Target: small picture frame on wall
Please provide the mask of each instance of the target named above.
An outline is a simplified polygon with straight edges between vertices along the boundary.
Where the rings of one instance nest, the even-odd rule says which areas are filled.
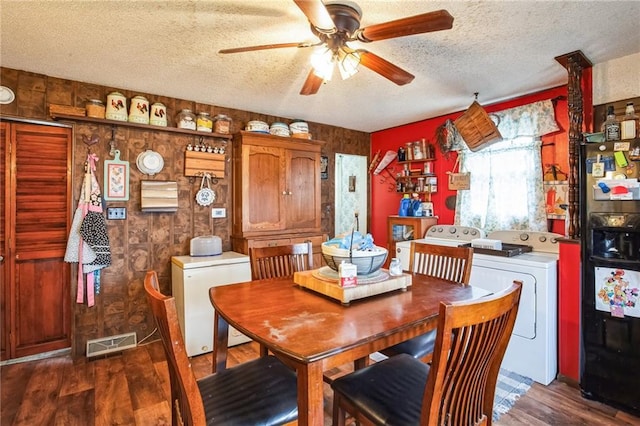
[[[326,180],[324,179],[328,179],[328,157],[326,156],[321,156],[320,169],[321,179]]]
[[[114,160],[105,160],[104,165],[104,196],[105,200],[116,201],[125,201],[129,200],[129,162],[120,160],[120,151],[116,149]]]

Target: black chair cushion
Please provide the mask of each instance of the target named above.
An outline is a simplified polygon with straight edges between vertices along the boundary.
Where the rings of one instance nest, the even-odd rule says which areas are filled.
[[[204,405],[208,425],[227,425],[231,426],[246,425],[280,425],[297,419],[297,381],[295,373],[273,356],[266,356],[238,365],[202,379],[198,383]]]
[[[382,425],[418,425],[420,421],[421,408],[430,366],[406,354],[400,354],[336,379],[331,385],[334,391],[346,398],[362,412],[376,423]]]
[[[409,354],[415,358],[419,359],[433,352],[435,345],[436,333],[435,329],[424,334],[385,349],[385,350],[381,352],[388,356],[392,356],[400,354]]]

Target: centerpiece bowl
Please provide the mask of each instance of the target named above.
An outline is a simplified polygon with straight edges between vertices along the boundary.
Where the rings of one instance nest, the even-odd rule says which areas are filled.
[[[388,250],[382,247],[374,246],[372,250],[352,250],[340,248],[326,243],[322,243],[322,254],[325,261],[331,269],[338,271],[340,265],[343,261],[356,265],[358,275],[369,275],[376,272],[383,266],[388,254]]]

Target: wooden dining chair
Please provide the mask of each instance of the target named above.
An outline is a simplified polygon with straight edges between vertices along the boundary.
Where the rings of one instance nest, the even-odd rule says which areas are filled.
[[[313,262],[312,243],[310,241],[303,243],[297,243],[289,245],[258,247],[253,247],[249,250],[252,278],[255,280],[293,276],[296,271],[312,270],[313,266]],[[268,350],[264,345],[260,345],[260,353],[262,357],[268,355]]]
[[[156,271],[148,271],[144,281],[144,288],[159,330],[168,364],[171,393],[172,425],[198,426],[211,424],[224,425],[256,424],[267,425],[280,425],[297,420],[297,381],[295,373],[273,356],[262,357],[196,380],[189,361],[178,321],[174,298],[160,294]]]
[[[254,247],[250,248],[250,257],[252,277],[253,280],[273,278],[288,276],[293,276],[294,272],[309,270],[313,268],[313,255],[311,242],[306,242],[287,245],[262,247]]]
[[[410,255],[409,272],[431,276],[455,283],[469,284],[473,255],[473,249],[468,247],[452,247],[423,243],[412,242],[410,246]],[[431,362],[436,336],[436,329],[424,334],[380,351],[387,356],[394,356],[400,354],[408,354],[425,362]]]
[[[496,294],[471,301],[440,304],[436,342],[433,361],[430,365],[406,354],[395,356],[351,373],[334,380],[331,386],[334,392],[333,425],[344,426],[347,412],[361,425],[491,425],[493,404],[500,367],[513,330],[521,294],[522,282],[515,281],[510,287]]]

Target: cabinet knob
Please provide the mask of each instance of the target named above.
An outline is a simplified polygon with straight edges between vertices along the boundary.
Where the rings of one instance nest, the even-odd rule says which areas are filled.
[[[287,195],[287,192],[286,191],[282,191],[282,195]]]
[[[292,192],[290,191],[289,190],[287,195],[292,195]]]

